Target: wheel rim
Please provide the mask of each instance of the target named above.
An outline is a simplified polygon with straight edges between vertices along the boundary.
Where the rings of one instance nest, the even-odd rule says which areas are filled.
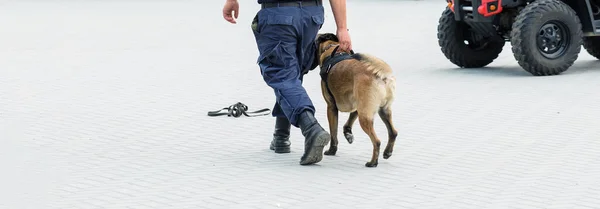
[[[541,54],[545,57],[551,59],[555,59],[561,57],[567,50],[569,45],[570,39],[568,28],[564,24],[560,22],[554,21],[549,21],[542,25],[538,32],[537,37],[537,47]]]

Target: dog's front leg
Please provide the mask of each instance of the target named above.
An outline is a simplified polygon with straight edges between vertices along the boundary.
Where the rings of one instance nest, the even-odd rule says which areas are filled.
[[[351,112],[347,121],[343,127],[343,131],[344,135],[348,142],[348,143],[352,144],[354,139],[352,131],[352,127],[358,116],[358,112],[356,111],[352,112]]]
[[[327,116],[329,124],[330,133],[331,137],[329,150],[323,153],[326,155],[335,155],[337,151],[338,141],[337,137],[338,121],[338,110],[335,106],[327,104]]]

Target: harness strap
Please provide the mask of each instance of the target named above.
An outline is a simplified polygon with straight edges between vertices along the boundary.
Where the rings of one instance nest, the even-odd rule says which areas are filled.
[[[242,115],[244,115],[248,117],[253,117],[258,116],[267,115],[271,112],[269,108],[264,108],[256,111],[248,112],[248,106],[240,102],[234,104],[216,111],[210,111],[208,112],[208,116],[213,116],[211,117],[217,116],[226,115],[229,117],[233,117],[237,118],[241,116]],[[220,112],[224,110],[227,110],[227,112]],[[267,112],[265,113],[259,114],[257,113],[262,113],[260,112]],[[254,114],[255,115],[250,115],[250,114]]]
[[[324,60],[322,65],[320,74],[322,79],[325,83],[325,86],[328,93],[331,97],[333,101],[333,105],[337,108],[337,106],[334,95],[333,94],[330,89],[328,81],[328,75],[333,66],[341,61],[354,58],[351,55],[355,54],[353,50],[350,51],[350,54],[343,53],[337,56],[336,57],[336,53],[339,47],[339,45],[334,48],[334,49],[330,56],[328,57]]]

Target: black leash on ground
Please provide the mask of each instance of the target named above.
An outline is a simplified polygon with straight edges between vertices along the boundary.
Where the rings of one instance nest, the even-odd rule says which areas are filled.
[[[208,112],[208,116],[219,116],[226,115],[229,117],[234,117],[236,118],[241,116],[244,115],[248,117],[252,117],[259,116],[267,115],[272,111],[268,108],[264,108],[259,110],[248,112],[248,106],[240,102],[238,102],[228,107],[223,108],[219,110],[214,111],[210,111]],[[228,112],[223,112],[221,111],[225,110]]]

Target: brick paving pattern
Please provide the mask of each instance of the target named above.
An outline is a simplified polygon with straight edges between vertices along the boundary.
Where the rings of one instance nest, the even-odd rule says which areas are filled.
[[[355,142],[349,145],[340,134],[339,153],[313,166],[297,165],[303,149],[303,138],[298,129],[292,129],[292,153],[275,155],[268,149],[274,120],[267,116],[248,118],[207,117],[205,113],[241,101],[253,110],[272,106],[273,91],[263,82],[256,64],[257,52],[249,24],[258,7],[254,1],[240,1],[241,11],[238,25],[230,25],[221,18],[222,1],[27,1],[4,1],[0,9],[0,164],[0,208],[14,209],[153,208],[479,208],[600,208],[600,130],[600,81],[600,63],[583,51],[573,67],[560,76],[533,77],[518,67],[508,44],[498,59],[486,69],[458,69],[443,57],[437,45],[436,34],[437,21],[445,5],[443,1],[348,1],[350,30],[355,51],[374,54],[386,60],[394,68],[397,79],[397,98],[394,104],[393,120],[399,132],[394,155],[388,160],[380,159],[378,168],[364,168],[371,153],[371,143],[356,123]],[[320,93],[318,72],[307,74],[305,85],[317,108],[317,118],[326,125],[325,104]],[[326,23],[321,31],[335,31],[334,17],[326,4]],[[374,123],[383,143],[387,142],[385,127],[379,119]]]

